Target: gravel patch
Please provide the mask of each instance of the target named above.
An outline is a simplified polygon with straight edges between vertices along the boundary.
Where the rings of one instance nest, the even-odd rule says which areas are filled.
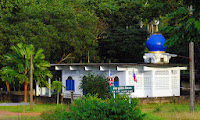
[[[13,106],[26,105],[30,105],[30,103],[22,102],[18,103],[0,103],[0,106]],[[33,104],[34,104],[34,103],[33,102]]]

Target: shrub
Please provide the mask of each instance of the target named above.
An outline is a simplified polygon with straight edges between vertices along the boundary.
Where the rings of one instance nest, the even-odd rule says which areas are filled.
[[[50,120],[55,120],[53,119],[52,118],[61,119],[80,120],[115,120],[113,119],[120,120],[140,120],[144,118],[144,114],[142,114],[140,109],[137,106],[139,102],[137,99],[132,99],[132,101],[130,105],[127,98],[128,97],[116,96],[115,100],[114,98],[104,100],[97,98],[97,95],[93,97],[90,94],[82,99],[75,100],[73,104],[70,107],[69,113],[63,110],[59,110],[62,108],[60,108],[49,115],[50,117],[41,117],[45,119],[51,118]]]
[[[110,90],[109,81],[110,80],[103,75],[99,75],[89,74],[87,76],[83,76],[81,83],[81,84],[80,88],[84,90],[85,94],[86,95],[91,94],[93,96],[97,94],[98,94],[98,98],[106,99],[107,98],[111,97]]]
[[[58,105],[55,110],[50,110],[42,113],[41,116],[44,120],[67,120],[65,119],[69,118],[67,111],[67,110],[65,107],[64,109],[62,105]]]

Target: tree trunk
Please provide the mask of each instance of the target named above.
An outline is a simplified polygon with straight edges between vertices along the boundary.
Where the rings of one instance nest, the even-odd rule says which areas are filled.
[[[7,91],[9,94],[10,91],[9,84],[10,83],[6,82]]]
[[[57,89],[57,106],[59,103],[59,91]]]
[[[28,90],[27,92],[28,84],[28,83],[25,79],[24,86],[24,93],[25,91],[24,96],[24,102],[27,102],[28,97],[27,99],[28,95],[27,97]]]

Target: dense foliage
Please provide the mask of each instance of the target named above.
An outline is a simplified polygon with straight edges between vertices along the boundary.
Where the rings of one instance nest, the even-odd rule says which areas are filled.
[[[152,24],[152,20],[159,19],[162,21],[160,26],[166,25],[165,16],[175,11],[184,6],[184,3],[191,4],[198,10],[198,5],[180,0],[167,0],[163,1],[153,0],[122,0],[118,1],[114,0],[107,1],[85,0],[74,0],[76,1],[68,0],[28,0],[24,1],[10,0],[0,2],[1,13],[0,11],[0,40],[1,38],[0,45],[1,50],[0,53],[1,66],[4,62],[3,55],[9,51],[10,46],[14,45],[20,42],[27,44],[32,44],[37,48],[43,48],[46,59],[51,63],[58,63],[62,58],[64,62],[87,62],[89,58],[91,62],[107,62],[111,59],[111,62],[142,62],[142,56],[145,50],[145,42],[148,36],[146,28],[148,24]],[[178,19],[171,19],[170,22],[174,22]],[[67,55],[69,55],[68,58],[64,59]],[[197,10],[194,10],[195,15]]]
[[[117,96],[115,99],[113,98],[105,100],[100,100],[102,99],[97,98],[97,96],[91,97],[93,96],[88,96],[81,99],[75,100],[73,104],[69,107],[69,110],[63,109],[64,108],[59,108],[53,111],[44,113],[40,116],[44,119],[49,120],[57,120],[57,119],[61,120],[65,120],[69,119],[74,120],[112,120],[116,119],[117,120],[140,120],[144,119],[144,114],[142,114],[140,108],[139,110],[138,105],[139,101],[136,99],[132,99],[131,104],[129,104],[128,99],[127,97]]]
[[[6,63],[4,68],[3,66],[1,70],[0,71],[2,80],[5,81],[10,84],[16,81],[18,81],[18,85],[20,83],[24,83],[25,85],[24,89],[25,93],[25,102],[27,102],[27,92],[28,82],[30,79],[30,72],[31,66],[30,68],[31,54],[32,56],[32,65],[33,77],[36,82],[41,83],[47,84],[46,80],[46,76],[47,77],[51,78],[52,76],[51,72],[49,71],[48,67],[50,67],[50,63],[47,61],[45,61],[45,56],[43,52],[43,49],[40,49],[36,50],[34,46],[32,44],[28,45],[20,43],[15,46],[11,46],[11,53],[7,53],[5,56],[5,59]]]
[[[21,42],[24,44],[33,44],[37,49],[41,47],[44,51],[45,59],[51,63],[88,62],[130,62],[139,63],[143,62],[142,55],[148,51],[145,46],[145,42],[150,35],[153,29],[153,23],[156,19],[160,20],[159,29],[164,28],[161,32],[168,41],[168,47],[167,52],[184,56],[188,56],[188,41],[195,41],[195,53],[198,53],[199,49],[199,36],[200,26],[199,13],[200,5],[198,0],[135,0],[66,0],[6,0],[0,2],[0,53],[0,68],[6,65],[4,55],[10,52],[10,47]],[[180,58],[175,58],[171,60],[174,63],[188,63],[187,60]],[[195,54],[196,63],[199,63],[200,54]],[[193,7],[191,16],[189,9],[188,8],[191,4]],[[0,88],[4,86],[1,80],[0,81]],[[200,71],[200,67],[197,67],[197,71]],[[178,46],[185,46],[183,47],[176,47]]]
[[[32,44],[36,46],[36,48],[43,48],[45,52],[46,59],[53,63],[60,61],[62,57],[67,55],[72,52],[74,58],[75,56],[78,63],[80,59],[81,61],[82,56],[86,54],[86,50],[97,46],[97,42],[95,40],[95,36],[97,32],[98,17],[91,10],[91,12],[85,8],[80,8],[71,4],[67,3],[66,0],[31,0],[20,1],[14,0],[8,0],[0,3],[1,8],[1,12],[0,13],[1,17],[0,22],[1,32],[1,36],[2,47],[5,47],[2,52],[4,53],[8,52],[8,48],[12,45],[14,45],[20,42],[27,44]]]
[[[181,7],[177,8],[177,10],[172,12],[162,19],[164,19],[166,20],[166,24],[165,25],[162,29],[161,31],[165,36],[167,39],[167,43],[168,47],[170,47],[169,51],[170,53],[174,53],[183,56],[189,56],[189,42],[191,42],[191,41],[195,42],[195,62],[196,66],[195,67],[198,72],[200,71],[199,62],[200,56],[198,53],[199,49],[200,29],[200,22],[199,15],[200,17],[199,6],[199,1],[194,0],[188,1],[189,0],[184,0],[184,1]],[[186,63],[186,65],[189,61],[189,59],[181,58],[183,59],[178,58],[178,59],[171,61],[174,63]],[[183,47],[176,47],[178,46],[185,46]]]
[[[109,79],[104,76],[105,75],[100,75],[88,74],[87,76],[83,76],[81,83],[81,84],[80,88],[83,89],[84,94],[87,95],[89,94],[92,95],[92,96],[97,94],[98,97],[104,99],[109,98],[111,96],[110,92]]]
[[[33,57],[33,74],[34,80],[38,80],[36,81],[40,83],[43,82],[45,85],[46,81],[46,76],[50,77],[51,79],[52,75],[51,73],[48,69],[49,66],[50,68],[50,64],[49,62],[45,60],[44,50],[42,49],[35,49],[35,48],[32,44],[28,45],[20,43],[15,46],[11,46],[11,49],[10,49],[12,52],[5,55],[6,66],[1,69],[1,78],[9,83],[12,81],[17,80],[19,80],[21,84],[22,83],[25,81],[29,81],[30,73],[30,65],[31,53]]]

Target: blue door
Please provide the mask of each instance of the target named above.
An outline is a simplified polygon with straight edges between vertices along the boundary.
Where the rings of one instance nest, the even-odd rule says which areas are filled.
[[[75,91],[75,81],[71,78],[73,77],[68,77],[68,79],[66,81],[66,90],[73,91]]]
[[[115,75],[114,82],[114,86],[118,87],[119,85],[119,78],[116,76]]]

